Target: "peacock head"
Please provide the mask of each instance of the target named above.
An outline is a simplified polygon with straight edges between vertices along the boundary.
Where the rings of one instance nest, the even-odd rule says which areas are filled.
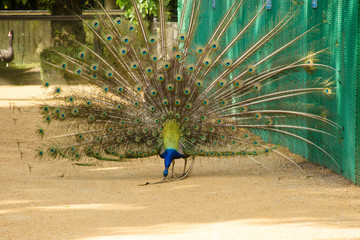
[[[173,149],[168,149],[170,150],[166,150],[163,155],[164,155],[163,157],[164,159],[165,169],[163,173],[163,176],[166,177],[168,176],[168,170],[175,156],[174,157],[174,153]]]

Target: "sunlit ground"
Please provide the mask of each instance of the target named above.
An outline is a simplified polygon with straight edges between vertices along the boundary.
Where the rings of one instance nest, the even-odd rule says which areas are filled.
[[[265,164],[272,169],[275,173],[269,171],[252,161],[242,158],[211,159],[197,158],[192,175],[187,180],[164,184],[144,186],[137,186],[148,181],[153,182],[161,180],[163,165],[162,160],[157,157],[133,162],[111,163],[101,163],[97,166],[85,167],[75,166],[67,160],[48,160],[35,158],[29,139],[34,139],[34,128],[39,118],[38,111],[27,106],[19,111],[7,108],[8,103],[4,104],[0,109],[0,239],[75,239],[79,240],[120,239],[288,239],[360,239],[360,188],[341,177],[324,168],[304,161],[295,155],[288,153],[305,171],[306,176],[295,166],[284,159],[280,159],[273,156],[260,159]],[[12,89],[11,96],[28,98],[32,94],[41,93],[40,87]],[[179,172],[182,167],[181,160],[177,165]]]

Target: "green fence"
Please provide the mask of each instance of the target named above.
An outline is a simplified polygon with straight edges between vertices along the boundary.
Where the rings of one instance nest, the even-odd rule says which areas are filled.
[[[271,10],[266,10],[266,14],[257,20],[251,32],[246,36],[250,41],[240,41],[227,53],[230,59],[239,55],[242,49],[246,49],[253,38],[270,28],[272,23],[288,12],[295,11],[300,7],[301,11],[287,30],[289,35],[297,31],[301,32],[323,22],[316,30],[305,38],[295,48],[291,48],[284,54],[292,54],[292,51],[308,52],[313,49],[328,48],[328,54],[320,57],[319,61],[335,68],[337,72],[332,74],[337,80],[337,93],[334,99],[326,99],[319,103],[327,108],[328,117],[337,122],[343,127],[343,138],[339,142],[329,137],[307,132],[305,136],[317,144],[324,147],[337,162],[340,168],[319,150],[296,140],[290,140],[282,144],[287,146],[292,151],[303,156],[311,161],[325,166],[344,176],[356,184],[360,186],[360,145],[357,140],[360,136],[360,128],[358,120],[360,120],[360,107],[356,107],[360,101],[358,93],[357,79],[360,79],[360,70],[356,63],[360,58],[360,54],[356,51],[360,45],[359,0],[295,0],[271,0]],[[228,9],[236,0],[208,0],[202,2],[201,15],[195,38],[197,44],[201,45],[205,43]],[[256,9],[263,4],[265,0],[252,0],[247,2],[240,10],[236,20],[232,23],[225,40],[222,44],[227,44],[240,29]],[[300,84],[307,85],[307,78],[312,77],[322,76],[323,72],[319,71],[314,76],[298,75]],[[303,97],[302,101],[306,103],[319,102],[314,96]],[[277,142],[277,137],[261,136],[275,143]],[[179,13],[181,12],[183,0],[179,0]],[[279,39],[287,37],[285,32]],[[313,3],[318,3],[314,9]],[[255,61],[257,56],[253,56]]]

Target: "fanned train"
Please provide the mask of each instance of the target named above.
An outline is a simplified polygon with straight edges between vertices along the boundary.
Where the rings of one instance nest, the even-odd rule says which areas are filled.
[[[132,23],[123,17],[111,17],[99,2],[94,20],[83,20],[84,25],[95,37],[100,46],[100,50],[74,40],[80,51],[74,57],[53,49],[54,61],[43,60],[44,64],[81,81],[82,85],[61,86],[48,80],[45,84],[47,94],[40,108],[43,118],[43,126],[36,130],[44,142],[38,149],[39,156],[62,157],[77,161],[93,158],[103,161],[121,161],[158,155],[165,160],[164,179],[175,176],[168,176],[169,168],[175,159],[185,158],[184,172],[178,179],[182,179],[190,173],[191,167],[186,168],[186,158],[195,156],[214,157],[234,156],[247,158],[256,161],[258,155],[271,154],[291,159],[279,151],[278,146],[283,145],[290,139],[303,143],[320,152],[337,166],[336,159],[327,152],[326,147],[313,140],[312,134],[325,135],[337,141],[341,138],[341,128],[335,121],[330,111],[319,104],[322,98],[333,99],[336,90],[335,69],[319,61],[329,55],[330,48],[323,45],[319,39],[316,43],[306,40],[324,21],[312,27],[296,26],[294,21],[303,10],[303,5],[294,0],[291,10],[286,13],[281,12],[270,21],[265,22],[267,11],[267,3],[253,4],[257,1],[237,0],[225,11],[217,25],[203,42],[196,40],[202,33],[202,18],[204,1],[184,0],[182,13],[179,17],[176,37],[170,36],[164,4],[164,0],[159,0],[158,22],[152,33],[141,16],[135,0],[131,0],[136,18]],[[259,20],[263,22],[262,27],[257,27]],[[303,100],[311,97],[312,103]]]

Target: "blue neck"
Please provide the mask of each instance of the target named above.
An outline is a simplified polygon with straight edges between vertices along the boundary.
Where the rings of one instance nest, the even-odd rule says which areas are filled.
[[[165,178],[168,174],[168,169],[170,166],[173,160],[176,159],[185,158],[185,156],[179,153],[177,150],[170,148],[171,149],[166,149],[164,153],[159,156],[162,158],[164,158],[165,168],[164,172],[164,176]]]

